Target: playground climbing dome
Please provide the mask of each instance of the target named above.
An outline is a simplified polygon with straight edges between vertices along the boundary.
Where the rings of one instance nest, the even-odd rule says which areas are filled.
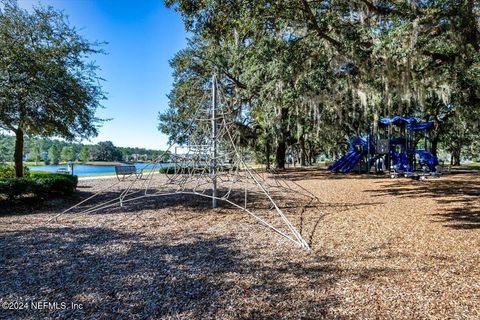
[[[174,141],[164,153],[158,157],[158,161],[146,164],[143,169],[144,175],[132,175],[111,184],[57,215],[55,219],[63,218],[70,214],[91,214],[133,207],[141,202],[153,197],[163,197],[196,196],[211,199],[211,205],[214,209],[221,203],[226,207],[243,211],[261,224],[282,237],[304,249],[309,249],[309,245],[288,217],[295,214],[318,199],[297,183],[280,178],[272,172],[258,171],[250,167],[249,154],[239,144],[239,131],[236,127],[235,101],[223,94],[226,89],[213,75],[211,83],[211,90],[205,90],[204,98],[200,101],[190,122],[178,137],[187,137],[186,143]],[[158,171],[153,169],[166,154],[170,159],[169,166]],[[278,204],[283,200],[283,205]]]

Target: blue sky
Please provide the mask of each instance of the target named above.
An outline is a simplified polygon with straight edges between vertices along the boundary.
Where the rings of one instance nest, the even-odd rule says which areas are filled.
[[[92,41],[105,41],[109,43],[103,47],[109,54],[94,56],[95,60],[101,69],[100,76],[106,80],[102,85],[109,98],[103,102],[105,109],[98,110],[97,115],[101,118],[114,118],[100,128],[99,136],[89,141],[92,143],[109,140],[118,146],[143,147],[155,149],[166,149],[167,138],[157,130],[157,118],[158,112],[166,109],[168,105],[167,95],[172,85],[171,69],[168,63],[175,53],[185,47],[187,42],[180,15],[172,9],[167,9],[160,0],[19,0],[20,5],[28,8],[39,3],[52,6],[65,12],[69,17],[71,25],[76,27],[83,36]]]

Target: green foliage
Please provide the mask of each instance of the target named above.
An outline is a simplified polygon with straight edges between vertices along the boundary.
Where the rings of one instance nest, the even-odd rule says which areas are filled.
[[[77,186],[78,182],[78,177],[66,174],[31,174],[30,177],[34,182],[32,191],[35,196],[41,198],[46,198],[55,195],[68,195],[72,194],[75,190]]]
[[[121,161],[122,159],[122,155],[120,151],[114,146],[112,142],[108,141],[104,142],[100,142],[91,149],[90,154],[90,155],[93,160],[102,161]]]
[[[82,147],[78,157],[78,160],[84,162],[88,161],[90,156],[90,148],[86,146],[85,146],[83,147]]]
[[[47,164],[58,164],[61,159],[61,152],[65,149],[68,154],[63,156],[63,161],[76,160],[84,162],[91,160],[90,151],[95,148],[95,145],[86,145],[79,143],[71,143],[67,141],[54,139],[42,138],[38,138],[26,137],[24,145],[24,153],[32,154],[32,148],[39,147],[41,155],[47,155],[45,162]],[[117,156],[119,156],[117,152],[121,153],[120,159],[126,161],[135,161],[135,156],[140,157],[136,160],[153,160],[162,154],[162,160],[164,161],[168,160],[169,155],[162,151],[135,147],[115,147]],[[5,154],[0,153],[0,164],[2,161],[2,155],[6,161],[11,161],[13,156],[15,140],[15,136],[4,135],[0,135],[0,152],[3,145]],[[71,151],[73,155],[73,159],[70,155]]]
[[[59,163],[60,157],[60,152],[57,146],[56,145],[52,145],[48,150],[48,157],[51,162],[51,163],[55,165]]]
[[[15,164],[17,168],[23,167],[22,144],[24,135],[48,137],[56,136],[71,140],[78,137],[87,138],[97,135],[97,128],[101,120],[95,117],[95,111],[100,106],[100,102],[105,96],[99,84],[101,79],[97,74],[98,68],[93,61],[88,61],[92,54],[103,53],[98,48],[99,44],[90,42],[77,33],[76,29],[70,26],[65,14],[50,7],[35,7],[30,11],[23,9],[13,0],[0,0],[0,78],[0,128],[14,133],[17,138]],[[21,176],[21,169],[16,173]]]
[[[12,166],[4,165],[0,165],[0,180],[4,179],[13,178],[15,177],[15,168]],[[30,172],[28,168],[29,167],[24,166],[23,173],[24,171],[24,176],[28,176]]]
[[[42,199],[58,195],[63,196],[72,194],[75,190],[78,183],[78,177],[65,174],[46,174],[32,173],[29,177],[0,179],[0,195],[5,196],[8,200],[12,200],[21,196],[25,196],[32,195]]]
[[[96,120],[94,113],[104,95],[98,84],[99,78],[96,74],[97,67],[85,58],[102,51],[96,48],[98,44],[92,43],[80,36],[74,28],[70,26],[64,14],[49,7],[37,7],[30,12],[19,7],[16,1],[2,1],[0,13],[0,54],[3,58],[0,63],[0,70],[7,76],[2,78],[3,84],[0,88],[1,112],[1,127],[12,131],[20,126],[29,134],[44,136],[54,135],[72,139],[77,136],[88,137],[96,134]]]
[[[188,142],[188,136],[182,136],[183,129],[188,125],[209,89],[209,79],[214,71],[219,72],[224,90],[223,95],[238,111],[238,121],[250,128],[239,134],[255,132],[244,136],[252,150],[265,155],[257,157],[265,162],[275,153],[278,166],[285,149],[296,150],[304,162],[311,162],[320,154],[335,156],[340,153],[349,136],[367,134],[375,117],[391,115],[413,115],[436,123],[431,136],[432,143],[453,151],[454,140],[461,150],[466,150],[470,140],[479,138],[480,82],[480,25],[479,21],[480,3],[472,0],[410,1],[310,1],[195,1],[169,0],[165,3],[181,13],[187,30],[193,35],[187,48],[177,53],[171,62],[174,73],[174,85],[169,97],[169,109],[159,116],[159,129],[178,143]],[[464,133],[458,134],[459,128],[469,128]]]
[[[69,146],[66,146],[62,148],[60,155],[61,160],[66,161],[73,161],[74,159],[74,154],[73,147]]]
[[[162,161],[166,161],[169,157],[168,153],[163,152],[165,151],[146,149],[147,148],[129,147],[117,147],[117,150],[120,152],[122,161],[128,161],[151,160],[155,161],[162,154]]]
[[[31,192],[33,191],[35,183],[34,180],[27,178],[8,178],[0,180],[0,195],[6,196],[8,200],[12,200],[17,197]]]
[[[37,140],[30,149],[29,157],[29,161],[33,161],[37,163],[41,161],[42,159],[42,147],[41,140]]]
[[[167,167],[163,167],[159,168],[159,173],[167,174],[182,173],[177,169],[176,171],[175,167],[169,166]]]
[[[48,171],[32,170],[29,173],[29,175],[34,176],[51,175],[62,174],[62,175],[65,173],[53,173]]]

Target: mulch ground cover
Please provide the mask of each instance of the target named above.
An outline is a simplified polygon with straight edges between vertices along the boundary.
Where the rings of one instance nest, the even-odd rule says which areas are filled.
[[[57,222],[48,220],[59,212],[115,180],[80,180],[77,194],[67,199],[25,204],[0,204],[0,319],[66,318],[85,319],[362,319],[480,319],[480,175],[476,173],[457,174],[417,181],[405,178],[393,179],[378,175],[335,174],[320,170],[291,170],[280,174],[284,179],[313,193],[319,200],[303,206],[300,199],[296,210],[290,208],[285,211],[313,250],[307,252],[264,227],[246,214],[227,205],[209,209],[210,200],[188,196],[173,196],[130,203],[126,208],[88,214],[66,214]],[[288,206],[296,196],[294,192],[279,200],[280,205]]]

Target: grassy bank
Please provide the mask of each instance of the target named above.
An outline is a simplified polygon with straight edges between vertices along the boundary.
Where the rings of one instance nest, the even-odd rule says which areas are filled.
[[[109,161],[85,161],[87,162],[74,161],[73,164],[80,165],[93,165],[106,166],[119,165],[123,165],[127,162]],[[29,161],[25,161],[22,163],[26,166],[45,165],[46,165],[44,161],[38,162]],[[58,165],[67,165],[68,162],[64,161],[63,162],[59,162]],[[14,162],[6,162],[3,164],[10,165],[14,166]],[[140,163],[142,162],[138,162],[136,163]]]

